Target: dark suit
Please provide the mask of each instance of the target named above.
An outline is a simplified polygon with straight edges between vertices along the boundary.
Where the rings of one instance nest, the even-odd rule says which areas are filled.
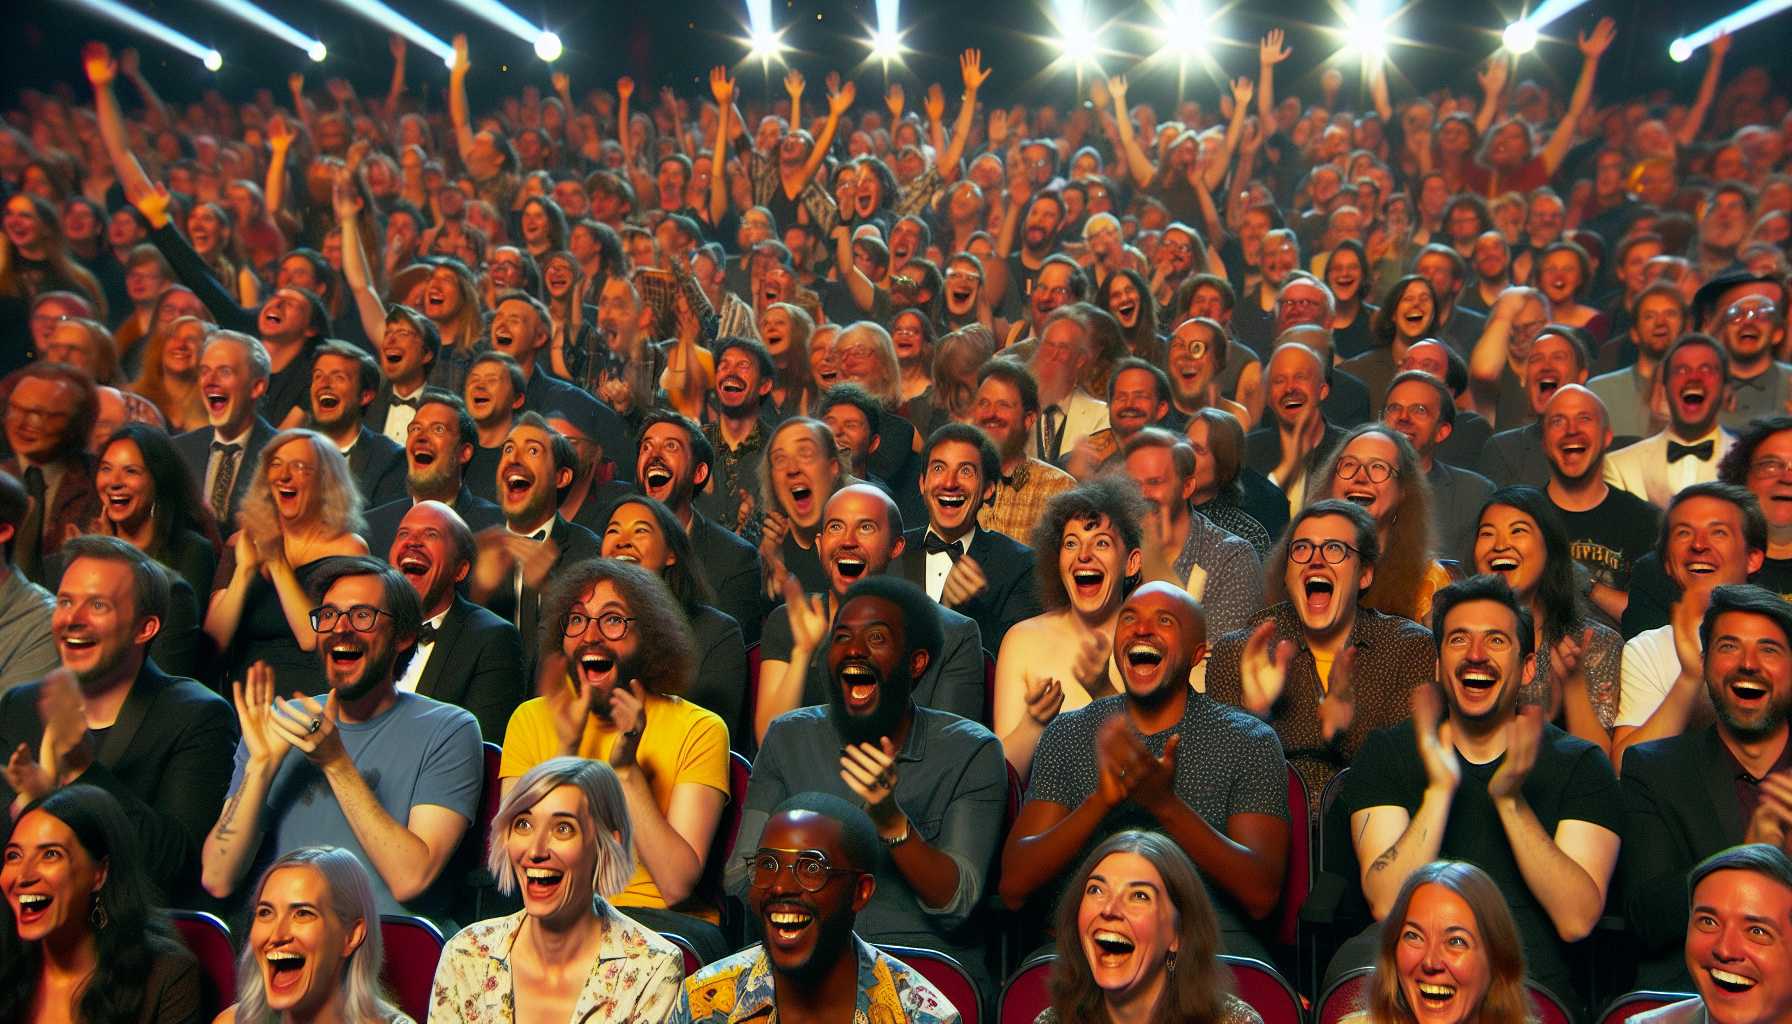
[[[477,718],[484,741],[502,744],[509,716],[525,698],[524,656],[516,626],[483,608],[457,595],[437,630],[437,637],[416,687],[417,694],[467,709]]]
[[[762,589],[758,549],[738,535],[714,523],[693,508],[688,532],[697,562],[714,595],[714,608],[736,620],[740,627],[744,643],[750,645],[759,641],[768,604]]]
[[[480,445],[475,438],[473,455],[462,470],[463,487],[481,499],[495,504],[498,499],[497,474],[501,459],[502,446],[488,447]]]
[[[517,599],[513,575],[487,600],[486,608],[517,627],[522,642],[524,679],[532,679],[534,666],[541,646],[538,636],[541,595],[538,590],[526,584],[522,587],[520,605]],[[549,537],[558,548],[557,557],[546,578],[551,581],[558,570],[584,560],[600,557],[601,545],[597,536],[585,528],[569,522],[556,513],[552,521]]]
[[[1479,465],[1479,472],[1497,487],[1521,484],[1543,489],[1551,480],[1551,466],[1543,447],[1540,422],[1534,420],[1524,426],[1502,431],[1493,435],[1484,447]]]
[[[1042,608],[1034,575],[1036,558],[1032,549],[999,532],[977,529],[966,553],[981,568],[987,581],[987,589],[954,610],[976,622],[983,646],[992,655],[999,653],[1005,633],[1016,623],[1041,613]],[[924,542],[927,526],[906,532],[904,550],[888,570],[926,590],[926,556]]]
[[[1493,433],[1492,425],[1476,412],[1458,409],[1450,437],[1439,443],[1433,457],[1455,466],[1473,466],[1479,463],[1482,451]]]
[[[373,555],[382,559],[388,554],[402,519],[416,503],[410,496],[403,496],[398,499],[375,507],[364,513],[366,528],[365,538]],[[464,482],[451,507],[475,534],[487,528],[504,524],[503,514],[497,504],[472,494]]]
[[[708,605],[699,605],[690,617],[697,662],[696,675],[689,690],[682,695],[687,700],[721,717],[728,730],[731,748],[745,755],[751,753],[752,723],[745,720],[747,661],[740,625],[730,616]]]
[[[1734,762],[1714,725],[1689,733],[1640,744],[1627,750],[1622,761],[1621,781],[1628,821],[1620,859],[1626,916],[1641,953],[1637,987],[1686,990],[1691,988],[1682,953],[1688,918],[1686,879],[1691,868],[1710,855],[1741,842],[1746,830],[1735,788]]]
[[[375,432],[384,435],[388,412],[392,407],[394,391],[392,383],[388,380],[383,380],[372,403],[366,408],[363,421],[365,426]]]
[[[200,846],[219,814],[230,782],[238,732],[236,715],[230,704],[193,680],[166,675],[151,661],[145,662],[115,720],[96,750],[94,762],[78,781],[105,789],[119,799],[137,833],[139,850],[151,877],[174,904],[197,894]],[[10,752],[23,743],[36,752],[43,732],[36,708],[42,681],[20,685],[0,695],[0,746]],[[0,792],[9,803],[15,793],[0,778]]]
[[[261,451],[277,432],[271,424],[257,415],[244,444],[244,450],[239,458],[225,522],[219,524],[221,533],[228,537],[235,529],[236,514],[255,472]],[[172,439],[173,446],[191,471],[195,487],[200,491],[199,498],[209,509],[211,495],[206,487],[206,473],[216,432],[208,425],[179,435]]]
[[[525,388],[524,409],[537,412],[547,418],[559,410],[595,409],[598,426],[594,438],[602,447],[604,456],[615,462],[617,479],[633,480],[633,436],[625,421],[609,406],[582,389],[550,374],[537,364]]]
[[[1369,387],[1359,378],[1345,370],[1334,368],[1330,376],[1328,396],[1321,401],[1321,407],[1328,424],[1337,424],[1346,429],[1374,418]]]
[[[50,504],[41,517],[41,529],[35,583],[44,580],[43,561],[57,552],[72,526],[77,533],[86,533],[100,510],[100,499],[95,480],[95,463],[86,453],[76,453],[62,461],[63,471]],[[0,466],[23,483],[24,471],[17,456],[8,456]]]
[[[1478,528],[1479,513],[1486,498],[1494,489],[1492,483],[1480,474],[1445,463],[1434,456],[1432,470],[1427,475],[1432,491],[1431,515],[1434,541],[1440,557],[1472,562],[1472,544]]]
[[[347,455],[349,467],[362,496],[364,507],[375,507],[404,497],[407,489],[407,460],[403,447],[370,429],[364,422],[354,445]]]
[[[1266,475],[1274,470],[1282,458],[1280,431],[1274,419],[1270,417],[1264,425],[1253,430],[1246,436],[1245,463],[1249,468]],[[1328,416],[1323,435],[1304,461],[1306,472],[1310,475],[1318,466],[1343,440],[1346,430],[1332,423]]]

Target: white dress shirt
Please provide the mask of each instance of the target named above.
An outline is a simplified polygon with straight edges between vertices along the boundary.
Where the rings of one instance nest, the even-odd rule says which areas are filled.
[[[404,692],[415,692],[435,645],[433,640],[427,643],[419,641],[403,675],[396,683],[397,689]],[[426,621],[423,625],[439,629],[449,610],[445,609],[442,613]]]
[[[414,407],[391,402],[388,406],[385,423],[382,430],[382,434],[402,446],[407,443],[407,429],[418,411]],[[415,400],[420,398],[425,385],[420,385],[414,393],[407,395],[398,395],[394,389],[394,397]]]
[[[926,590],[929,597],[937,602],[941,601],[944,584],[955,563],[949,554],[943,551],[924,553]],[[967,554],[977,530],[974,525],[971,530],[954,543],[959,547],[960,551]],[[924,543],[927,536],[938,536],[929,528],[924,535]]]

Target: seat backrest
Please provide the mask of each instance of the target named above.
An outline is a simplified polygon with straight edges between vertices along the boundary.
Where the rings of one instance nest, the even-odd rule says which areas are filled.
[[[470,829],[477,837],[474,847],[482,863],[489,852],[492,825],[501,802],[501,785],[499,774],[502,756],[502,747],[495,743],[486,740],[482,745],[484,776],[477,818]]]
[[[748,669],[744,705],[742,712],[744,727],[747,732],[745,747],[749,749],[756,749],[755,733],[757,719],[756,715],[763,659],[760,641],[756,641],[745,648]]]
[[[414,1020],[422,1021],[428,1017],[434,975],[445,943],[444,935],[437,926],[424,918],[406,915],[381,915],[381,936],[384,948],[383,982],[400,1009]]]
[[[1043,953],[1027,960],[1009,978],[1002,991],[999,1002],[997,1024],[1032,1024],[1039,1014],[1050,1006],[1049,979],[1056,955]]]
[[[989,728],[993,728],[994,717],[993,717],[996,682],[996,660],[986,649],[982,651],[984,670],[984,685],[983,716],[981,723]]]
[[[1238,997],[1256,1010],[1264,1024],[1303,1024],[1300,1001],[1293,989],[1273,967],[1257,959],[1222,954],[1219,959],[1232,970]]]
[[[1350,970],[1335,980],[1320,998],[1314,1017],[1316,1024],[1336,1024],[1350,1014],[1367,1006],[1369,983],[1373,970],[1370,966]]]
[[[719,904],[725,903],[723,878],[737,839],[744,808],[745,799],[751,773],[751,763],[739,752],[731,751],[729,757],[729,798],[723,809],[712,838],[702,874],[696,890],[708,899]]]
[[[1300,913],[1311,887],[1311,835],[1309,819],[1307,790],[1303,780],[1292,765],[1287,765],[1287,803],[1290,834],[1284,877],[1278,908],[1276,938],[1284,947],[1296,944]]]
[[[1623,1024],[1636,1015],[1674,1003],[1695,997],[1695,993],[1683,993],[1643,990],[1638,990],[1618,996],[1599,1019],[1599,1024]]]
[[[878,944],[877,948],[924,976],[955,1008],[964,1024],[981,1024],[981,994],[973,980],[955,958],[937,951],[905,946]]]
[[[1569,1011],[1564,1003],[1545,987],[1536,982],[1527,980],[1526,985],[1533,1011],[1533,1020],[1540,1024],[1573,1024],[1575,1017]]]
[[[235,990],[236,958],[231,935],[227,925],[218,917],[205,911],[175,910],[169,912],[178,935],[197,960],[200,968],[202,993],[202,1015],[207,1021],[236,1002]]]
[[[671,942],[680,949],[682,955],[684,972],[687,978],[691,977],[703,966],[701,958],[690,941],[681,935],[673,932],[659,932],[661,936]]]

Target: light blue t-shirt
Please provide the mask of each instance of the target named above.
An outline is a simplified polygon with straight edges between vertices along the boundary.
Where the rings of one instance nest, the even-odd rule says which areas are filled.
[[[399,692],[393,707],[368,723],[338,723],[344,747],[384,810],[402,825],[408,821],[412,807],[423,804],[445,807],[471,822],[476,814],[483,782],[482,740],[475,717],[465,709],[408,692]],[[351,851],[367,866],[380,913],[413,914],[446,921],[454,887],[441,879],[420,897],[401,905],[376,871],[351,828],[321,770],[295,749],[285,758],[270,787],[265,814],[266,830],[251,878],[280,855],[306,845],[333,845]],[[241,786],[248,757],[247,748],[239,742],[230,790],[233,795]]]

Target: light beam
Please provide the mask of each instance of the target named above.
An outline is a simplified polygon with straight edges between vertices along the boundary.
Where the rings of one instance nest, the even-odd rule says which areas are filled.
[[[202,44],[175,29],[142,14],[113,0],[69,0],[75,5],[156,39],[201,61],[208,70],[216,71],[222,66],[222,56],[217,50]]]
[[[561,41],[557,35],[540,26],[534,25],[515,12],[494,0],[452,0],[455,4],[501,29],[532,45],[537,56],[548,63],[557,60],[563,51]]]
[[[1772,16],[1792,6],[1792,0],[1758,0],[1690,34],[1675,39],[1669,46],[1669,56],[1676,62],[1683,62],[1697,50],[1707,45],[1720,34],[1731,33]]]
[[[775,60],[781,61],[785,47],[782,41],[782,33],[774,29],[771,11],[771,0],[746,0],[749,34],[746,41],[750,57],[757,59],[764,65]]]
[[[1063,59],[1077,67],[1094,60],[1100,46],[1097,31],[1089,22],[1084,0],[1056,0],[1054,20],[1057,31],[1056,44]]]
[[[1208,54],[1211,34],[1206,13],[1202,8],[1201,0],[1176,0],[1173,6],[1165,9],[1162,14],[1164,31],[1166,40],[1164,50],[1182,56],[1204,56]]]
[[[302,32],[246,0],[206,0],[212,5],[298,48],[314,61],[323,61],[326,51],[321,41]]]
[[[350,11],[364,16],[441,58],[446,66],[453,67],[454,52],[452,45],[430,33],[380,0],[334,0],[341,6]]]
[[[1545,0],[1534,11],[1509,25],[1503,34],[1502,40],[1506,49],[1512,54],[1521,55],[1534,50],[1543,29],[1584,4],[1588,0]]]

